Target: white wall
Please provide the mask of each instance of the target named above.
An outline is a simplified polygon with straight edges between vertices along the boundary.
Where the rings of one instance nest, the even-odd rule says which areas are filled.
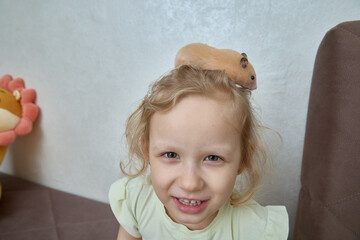
[[[0,0],[0,76],[9,73],[16,77],[23,77],[28,87],[35,88],[38,94],[37,103],[41,109],[41,114],[31,134],[18,138],[8,151],[0,170],[44,185],[90,198],[106,202],[109,185],[120,176],[119,161],[125,161],[128,154],[124,144],[123,134],[126,117],[137,105],[146,92],[149,84],[165,72],[172,69],[174,56],[179,48],[190,42],[203,42],[221,48],[230,48],[247,53],[257,72],[258,88],[252,96],[264,124],[280,132],[285,142],[277,159],[273,176],[261,195],[261,202],[269,204],[286,204],[293,226],[300,184],[299,179],[309,91],[316,52],[320,42],[327,30],[341,22],[360,18],[360,2],[356,0],[300,0],[296,1],[276,0],[169,1],[163,0],[142,1],[88,0],[75,1],[37,0]]]

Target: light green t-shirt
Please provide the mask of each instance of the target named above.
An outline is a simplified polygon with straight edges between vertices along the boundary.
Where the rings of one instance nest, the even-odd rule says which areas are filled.
[[[287,239],[288,233],[288,216],[284,206],[272,206],[262,207],[254,201],[246,205],[238,207],[234,207],[228,202],[220,209],[218,214],[210,225],[201,230],[190,230],[183,225],[173,222],[166,213],[163,205],[156,195],[151,184],[148,184],[145,177],[129,178],[125,177],[117,181],[112,184],[109,193],[109,200],[112,211],[122,227],[131,235],[138,238],[142,237],[143,240],[148,240],[152,239],[157,240],[163,239],[170,240],[189,240],[187,239],[210,240],[283,240]]]

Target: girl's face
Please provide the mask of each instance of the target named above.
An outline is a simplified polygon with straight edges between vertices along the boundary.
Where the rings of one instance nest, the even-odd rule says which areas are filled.
[[[179,102],[169,112],[157,112],[151,117],[149,141],[144,148],[150,163],[152,184],[158,197],[165,207],[168,215],[174,221],[183,225],[192,230],[198,230],[207,227],[216,216],[221,206],[230,199],[241,162],[240,133],[235,129],[237,117],[229,101],[220,101],[201,96],[187,96]]]

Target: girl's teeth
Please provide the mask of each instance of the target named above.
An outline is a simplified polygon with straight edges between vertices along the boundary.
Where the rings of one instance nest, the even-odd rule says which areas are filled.
[[[184,199],[179,199],[180,202],[185,205],[193,206],[197,206],[201,204],[201,201],[192,200]]]

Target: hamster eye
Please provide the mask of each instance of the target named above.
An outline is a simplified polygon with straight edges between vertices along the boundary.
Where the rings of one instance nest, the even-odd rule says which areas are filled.
[[[255,78],[253,74],[251,77],[251,80],[254,80]]]

